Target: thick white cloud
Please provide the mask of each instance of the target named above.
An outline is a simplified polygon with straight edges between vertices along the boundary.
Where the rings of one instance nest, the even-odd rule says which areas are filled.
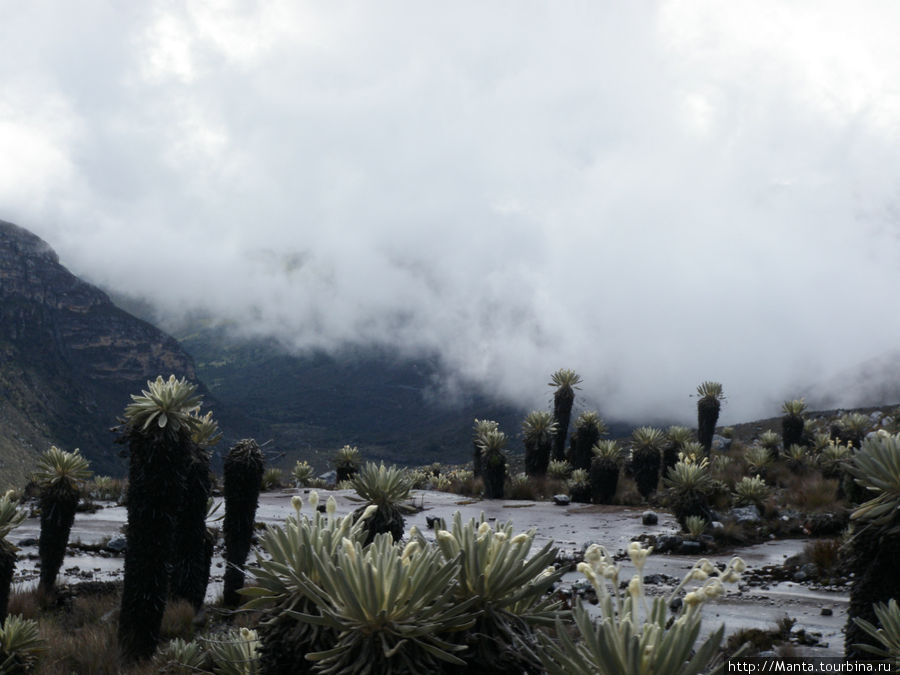
[[[609,416],[671,415],[690,421],[694,386],[708,378],[725,383],[730,421],[777,412],[777,403],[808,383],[894,348],[900,320],[892,310],[899,276],[900,48],[890,31],[900,16],[895,3],[770,2],[750,3],[414,3],[205,2],[188,4],[26,3],[0,10],[0,37],[10,58],[0,61],[0,153],[0,216],[40,233],[78,275],[152,299],[171,315],[203,308],[252,332],[276,335],[295,348],[374,342],[441,354],[451,372],[524,403],[543,403],[549,372],[572,366],[585,377],[585,396]]]

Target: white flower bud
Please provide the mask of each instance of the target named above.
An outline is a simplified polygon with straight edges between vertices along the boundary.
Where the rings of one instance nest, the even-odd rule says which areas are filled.
[[[419,550],[420,546],[418,542],[414,540],[406,544],[402,553],[401,558],[404,560],[408,560],[412,556]]]
[[[591,544],[586,550],[584,554],[584,560],[593,565],[600,562],[605,557],[602,548],[596,544]]]
[[[702,594],[693,590],[692,592],[687,593],[684,599],[684,603],[689,606],[694,606],[698,605],[703,602],[704,598]]]
[[[345,554],[354,562],[357,560],[357,556],[355,547],[352,541],[345,537],[342,540],[342,546]]]
[[[291,498],[291,504],[294,510],[299,514],[302,508],[303,503],[301,496],[296,495]]]
[[[556,570],[553,566],[548,566],[541,572],[537,575],[537,580],[541,580],[545,578],[554,574]]]
[[[333,496],[330,496],[326,503],[326,511],[329,516],[333,516],[335,514],[337,507],[336,501]]]
[[[632,598],[637,599],[641,592],[641,579],[639,575],[634,575],[630,581],[628,585],[628,592]]]
[[[521,533],[512,538],[510,541],[511,544],[516,545],[522,544],[527,542],[529,538],[527,534]]]
[[[361,520],[366,520],[374,516],[378,509],[378,506],[374,504],[369,504],[363,512],[361,516]]]
[[[724,587],[718,578],[712,577],[703,588],[703,592],[707,599],[713,600],[722,596],[724,592]]]
[[[491,526],[486,522],[482,522],[479,526],[477,530],[477,536],[481,537],[491,532]]]
[[[693,569],[689,577],[693,580],[701,581],[705,581],[708,577],[707,573],[701,569]]]
[[[746,564],[741,557],[734,557],[731,562],[731,566],[734,571],[739,574],[746,570]]]
[[[317,491],[312,491],[309,496],[309,503],[311,508],[314,512],[317,510],[319,502],[319,495]]]

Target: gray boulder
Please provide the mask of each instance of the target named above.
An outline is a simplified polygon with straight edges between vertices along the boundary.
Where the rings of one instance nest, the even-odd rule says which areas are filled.
[[[755,505],[750,505],[746,506],[733,508],[730,513],[730,516],[733,521],[739,524],[755,524],[761,522],[761,515],[758,509]]]
[[[713,451],[724,452],[728,451],[731,447],[732,443],[732,439],[728,438],[718,435],[714,435],[712,441],[711,448]]]

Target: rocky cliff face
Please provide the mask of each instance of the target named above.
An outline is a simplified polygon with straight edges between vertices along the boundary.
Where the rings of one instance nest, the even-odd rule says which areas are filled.
[[[0,485],[20,481],[33,467],[34,457],[53,443],[69,450],[79,446],[97,473],[123,473],[125,465],[110,429],[134,392],[138,393],[149,379],[170,373],[196,380],[193,361],[175,339],[115,306],[104,292],[74,276],[60,264],[57,256],[43,240],[15,225],[0,220]]]

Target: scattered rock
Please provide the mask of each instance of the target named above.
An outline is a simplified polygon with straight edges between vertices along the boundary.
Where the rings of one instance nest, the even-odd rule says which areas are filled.
[[[849,514],[845,511],[837,513],[827,512],[814,514],[810,515],[804,524],[804,528],[810,535],[817,536],[832,536],[840,534],[848,524],[849,520]]]
[[[553,496],[553,500],[554,504],[562,506],[566,506],[570,504],[571,500],[569,496],[564,494],[558,494]]]
[[[442,529],[446,529],[444,525],[444,519],[438,516],[426,516],[426,523],[428,528],[432,530],[438,528]]]
[[[650,526],[658,524],[658,515],[653,511],[647,510],[642,515],[642,524],[646,526]]]
[[[38,540],[34,538],[25,538],[18,542],[17,546],[22,547],[34,546],[38,545]]]
[[[329,484],[335,484],[337,481],[337,475],[336,470],[331,470],[318,476],[319,479],[324,481]]]
[[[761,516],[758,509],[754,504],[742,507],[736,507],[731,510],[730,514],[730,518],[739,524],[755,524],[761,522]]]
[[[832,609],[827,607],[823,607],[821,610],[820,614],[823,616],[831,616],[833,615],[833,611]]]
[[[120,553],[124,551],[127,547],[127,542],[125,537],[118,537],[110,540],[105,546],[105,550],[115,553]]]
[[[718,435],[714,435],[711,446],[711,450],[720,452],[724,452],[728,451],[731,447],[732,443],[732,439],[728,438]]]
[[[654,548],[654,552],[661,553],[671,552],[677,550],[683,542],[683,538],[679,535],[668,534],[664,535],[660,535],[656,540],[656,544]]]
[[[686,540],[681,543],[678,549],[678,554],[689,555],[696,555],[701,553],[703,549],[703,546],[700,541]]]
[[[714,520],[710,522],[710,528],[714,531],[725,529],[723,523],[717,520]]]

